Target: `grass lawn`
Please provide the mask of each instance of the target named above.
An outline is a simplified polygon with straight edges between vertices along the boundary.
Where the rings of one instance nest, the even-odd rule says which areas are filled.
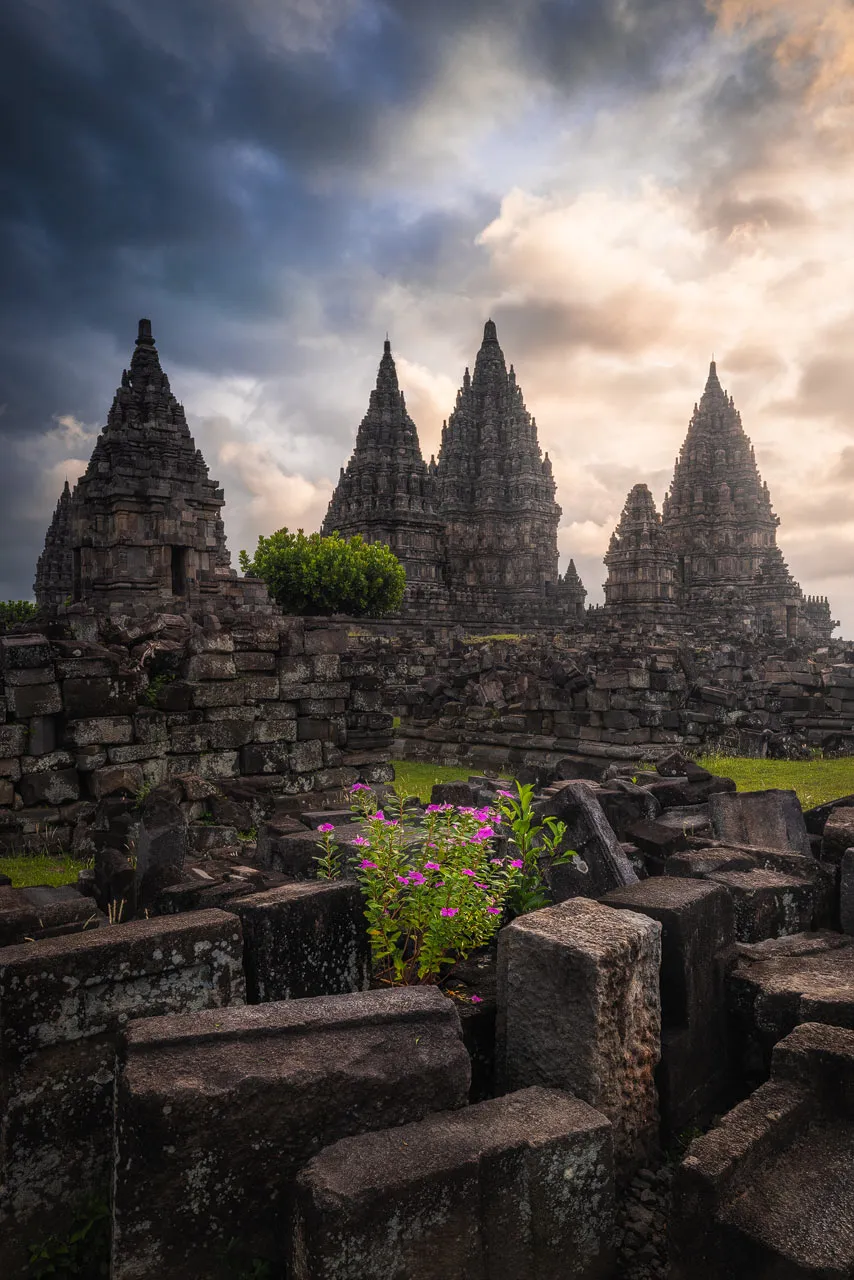
[[[9,875],[15,888],[41,885],[57,886],[76,882],[78,873],[85,866],[85,862],[62,854],[35,854],[4,857],[0,858],[0,874]]]
[[[717,756],[701,758],[698,763],[716,775],[730,777],[736,782],[739,791],[750,791],[774,788],[796,790],[804,810],[837,798],[854,793],[854,757],[805,761],[785,761]]]
[[[397,760],[393,762],[395,769],[395,787],[408,796],[416,795],[425,803],[429,801],[433,784],[457,781],[466,781],[469,776],[477,775],[478,771],[475,766],[463,764],[456,766],[445,766]]]

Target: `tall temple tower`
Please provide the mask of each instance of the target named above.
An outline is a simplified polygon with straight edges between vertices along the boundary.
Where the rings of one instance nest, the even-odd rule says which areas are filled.
[[[444,427],[436,474],[440,496],[439,513],[445,522],[449,581],[454,603],[476,609],[510,609],[519,612],[540,604],[559,588],[557,534],[561,511],[555,499],[555,484],[548,455],[544,459],[538,443],[536,424],[527,410],[512,365],[508,373],[493,321],[488,320],[472,377],[466,369],[455,407]]]
[[[409,415],[399,385],[390,343],[386,338],[375,389],[370,394],[369,407],[359,427],[354,452],[340,476],[321,529],[325,536],[337,531],[344,536],[362,535],[366,541],[386,543],[403,564],[407,579],[403,610],[446,607],[447,597],[442,573],[443,553],[443,526],[435,507],[435,481],[422,456],[415,424]]]
[[[605,561],[609,577],[605,584],[606,610],[610,613],[629,607],[634,611],[641,608],[660,613],[673,613],[678,599],[677,563],[649,488],[644,484],[637,484],[631,490],[626,500],[618,526],[611,538]]]
[[[161,366],[148,319],[141,320],[129,370],[125,371],[87,468],[69,499],[64,494],[46,540],[45,552],[39,564],[35,594],[40,604],[57,603],[53,582],[63,581],[62,591],[76,601],[157,601],[178,599],[189,605],[221,590],[227,581],[237,579],[230,565],[221,515],[224,498],[190,435],[183,408],[173,395]]]
[[[713,360],[699,406],[695,405],[686,438],[676,462],[671,488],[664,500],[662,524],[677,558],[680,580],[693,601],[716,601],[729,594],[743,592],[754,584],[767,554],[775,547],[779,520],[772,509],[768,488],[759,475],[753,450],[732,400],[721,387]]]
[[[54,606],[61,605],[71,599],[73,590],[73,565],[71,539],[71,523],[72,495],[67,479],[45,538],[44,550],[37,563],[34,590],[37,602],[41,605]]]

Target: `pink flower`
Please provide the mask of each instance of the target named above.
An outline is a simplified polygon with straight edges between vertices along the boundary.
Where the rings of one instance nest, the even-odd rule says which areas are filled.
[[[442,908],[440,913],[442,917],[451,917],[455,916],[458,912],[459,908],[450,907]]]
[[[495,835],[494,829],[490,826],[487,825],[480,828],[475,834],[474,840],[482,841],[490,838]]]
[[[402,884],[409,884],[409,877],[405,876],[397,875],[396,878],[397,881]]]
[[[441,870],[440,864],[431,861],[424,864],[425,870],[437,871]]]
[[[492,821],[495,826],[499,825],[503,822],[502,816],[499,812],[493,815]]]
[[[490,859],[491,865],[502,866],[503,864],[503,860],[499,858]]]
[[[476,882],[474,886],[482,890],[488,890],[488,885]]]
[[[386,825],[393,826],[397,826],[398,824],[398,820],[386,820]]]
[[[385,820],[384,814],[382,810],[377,810],[375,814],[371,815],[372,820],[380,821],[384,822]]]
[[[473,816],[475,812],[474,808],[470,807],[460,806],[458,811],[462,814],[468,816]]]
[[[491,914],[500,914],[501,908],[494,906],[488,906],[487,911]]]
[[[490,817],[490,810],[486,807],[474,810],[472,815],[480,822],[485,823],[489,821]]]
[[[497,792],[498,795],[511,800],[515,799],[512,793],[506,790],[499,789]]]
[[[370,841],[363,836],[359,835],[353,837],[352,844],[359,846],[365,846],[369,845]]]
[[[509,865],[514,868],[519,869],[523,868],[524,864],[523,860],[517,859],[511,861]]]
[[[409,874],[409,880],[412,884],[419,885],[426,883],[426,878],[419,871],[414,871]]]
[[[471,996],[471,1003],[476,1004],[482,1003],[482,998],[476,994]]]
[[[426,806],[426,812],[431,813],[442,812],[443,806],[435,804],[430,804]]]
[[[461,870],[461,874],[471,877],[475,877],[476,873],[475,871],[471,869],[466,868]]]
[[[360,866],[363,869],[377,869],[377,864],[369,860],[365,859],[361,861]]]
[[[371,790],[371,787],[367,784],[359,782],[353,784],[350,788],[350,792],[355,792],[363,790]]]
[[[325,834],[333,832],[335,828],[333,824],[329,823],[325,823],[318,826],[317,829],[320,832]]]

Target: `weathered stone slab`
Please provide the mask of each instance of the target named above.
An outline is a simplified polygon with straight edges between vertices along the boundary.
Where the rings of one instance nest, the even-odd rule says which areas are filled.
[[[249,1004],[364,991],[370,983],[370,950],[361,889],[356,883],[336,881],[313,881],[287,885],[243,898],[229,907],[240,916],[244,939],[244,963]]]
[[[614,1126],[616,1155],[631,1159],[656,1144],[658,1112],[654,1073],[660,1057],[661,1015],[659,984],[661,925],[645,916],[579,898],[516,919],[499,934],[498,971],[497,1071],[500,1085],[508,1091],[536,1084],[568,1090],[608,1116]]]
[[[244,987],[241,965],[242,945],[239,921],[225,912],[209,911],[194,915],[135,922],[0,950],[0,1084],[2,1088],[2,1187],[0,1191],[0,1275],[19,1275],[30,1242],[68,1227],[76,1202],[94,1194],[107,1199],[112,1161],[112,1120],[116,1032],[133,1018],[211,1008],[242,1000]]]
[[[0,951],[0,1050],[4,1076],[27,1055],[53,1045],[119,1029],[135,1017],[225,1005],[243,1000],[242,941],[239,921],[232,915],[214,910],[187,916],[143,920],[60,938],[5,948]]]
[[[735,1039],[734,1047],[740,1061],[743,1075],[750,1081],[767,1078],[773,1047],[801,1022],[818,1022],[854,1028],[854,939],[831,932],[817,932],[764,941],[756,945],[738,945],[738,961],[727,981],[728,1000]]]
[[[834,809],[825,822],[822,836],[820,858],[826,862],[839,867],[846,849],[854,847],[854,806],[842,806]]]
[[[434,989],[416,988],[272,1003],[187,1017],[140,1020],[128,1029],[118,1087],[113,1280],[209,1280],[234,1274],[222,1255],[229,1240],[238,1239],[248,1258],[280,1260],[284,1250],[282,1215],[291,1182],[299,1167],[322,1148],[343,1137],[421,1119],[430,1112],[463,1106],[467,1097],[470,1068],[453,1004]]]
[[[0,949],[30,940],[78,932],[98,926],[104,919],[91,899],[83,897],[73,885],[59,887],[43,886],[24,888],[0,887]]]
[[[613,1179],[610,1124],[602,1115],[567,1093],[535,1087],[397,1128],[341,1140],[314,1157],[297,1177],[290,1274],[294,1280],[385,1280],[392,1276],[416,1276],[425,1280],[606,1280],[612,1268]]]
[[[575,850],[587,865],[589,871],[582,873],[572,862],[549,869],[549,878],[552,894],[558,902],[578,896],[597,897],[611,889],[636,882],[638,878],[616,837],[593,790],[581,782],[568,782],[553,795],[535,806],[537,821],[546,816],[553,816],[566,823],[567,829],[563,847]]]
[[[730,1083],[725,983],[735,937],[732,899],[722,886],[661,875],[610,893],[602,900],[615,908],[638,912],[662,923],[662,959],[660,977],[662,1026],[661,1061],[656,1076],[665,1141],[686,1129],[709,1120]]]
[[[741,1277],[774,1280],[844,1280],[854,1274],[854,1038],[854,1031],[806,1023],[792,1032],[774,1051],[771,1080],[722,1119],[718,1126],[693,1142],[676,1175],[671,1223],[671,1280],[730,1280]]]
[[[710,818],[714,832],[718,839],[737,844],[788,850],[810,857],[811,848],[800,802],[795,791],[770,789],[762,791],[735,793],[716,793],[709,797]]]
[[[135,874],[137,901],[141,904],[151,902],[160,890],[181,880],[188,840],[186,815],[178,803],[169,798],[168,792],[166,788],[148,794],[142,803],[139,830],[136,847],[137,859]]]

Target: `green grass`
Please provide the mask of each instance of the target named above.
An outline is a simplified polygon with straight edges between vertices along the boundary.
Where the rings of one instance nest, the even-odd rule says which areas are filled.
[[[397,760],[392,762],[395,768],[395,787],[407,796],[416,795],[424,802],[429,802],[431,790],[434,784],[458,781],[466,781],[469,777],[478,773],[477,768],[471,765],[445,766]]]
[[[521,633],[497,633],[490,635],[468,635],[463,638],[466,643],[480,643],[498,641],[519,641],[528,637]]]
[[[42,885],[58,886],[76,882],[79,871],[85,867],[86,862],[61,854],[34,854],[30,855],[10,856],[0,858],[0,874],[9,875],[15,888]]]
[[[730,777],[736,782],[739,791],[750,791],[774,788],[796,790],[804,810],[854,792],[854,757],[835,759],[818,759],[810,761],[785,761],[717,756],[702,757],[698,763],[716,775]]]

